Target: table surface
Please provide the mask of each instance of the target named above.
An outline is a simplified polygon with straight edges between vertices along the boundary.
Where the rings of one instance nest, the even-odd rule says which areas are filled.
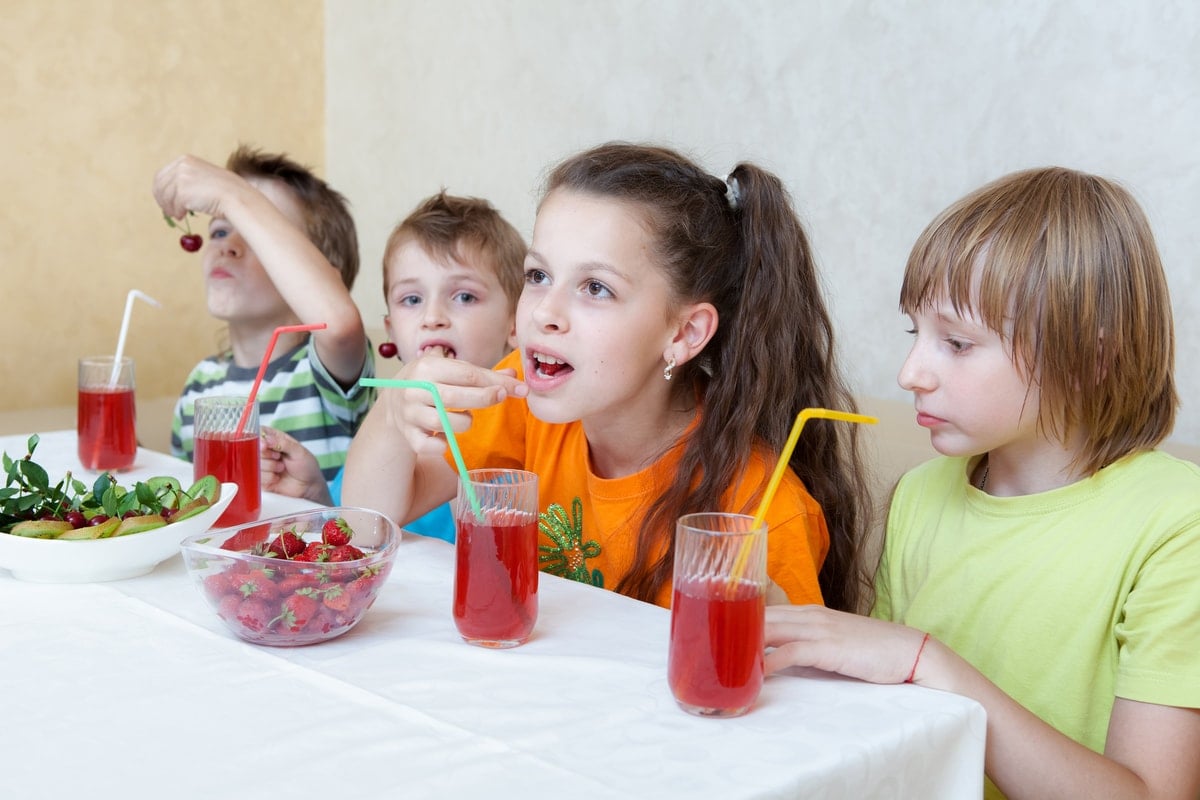
[[[877,686],[803,670],[767,678],[755,709],[739,719],[711,719],[689,716],[675,705],[666,682],[669,611],[621,595],[542,574],[538,626],[527,645],[502,652],[473,647],[460,641],[450,617],[453,545],[406,533],[390,579],[358,627],[336,640],[303,648],[270,648],[244,643],[228,632],[192,584],[178,555],[143,577],[109,583],[52,585],[20,582],[0,568],[0,667],[0,795],[13,798],[122,797],[448,797],[745,798],[967,798],[981,795],[985,718],[982,707],[962,697],[909,685]],[[35,455],[54,479],[75,464],[73,431],[46,433]],[[123,483],[159,473],[191,478],[191,464],[142,449],[133,470],[118,476]],[[312,506],[301,501],[265,493],[264,518]],[[0,437],[0,447],[12,456],[23,456],[26,436]]]

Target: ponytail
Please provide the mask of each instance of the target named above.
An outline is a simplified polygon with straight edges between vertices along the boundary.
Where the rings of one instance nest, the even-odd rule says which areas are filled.
[[[561,164],[550,176],[548,191],[563,186],[636,202],[647,210],[666,274],[679,298],[712,302],[721,321],[701,356],[675,369],[674,392],[700,398],[703,409],[697,427],[684,443],[679,470],[669,489],[649,507],[631,570],[615,588],[621,593],[652,602],[673,571],[675,519],[685,514],[716,509],[729,488],[739,481],[755,447],[765,446],[777,458],[799,411],[807,406],[855,410],[853,398],[835,365],[833,331],[807,238],[779,178],[751,164],[739,164],[726,180],[713,177],[679,155],[660,148],[609,143]],[[830,608],[858,611],[865,605],[870,583],[860,569],[860,535],[867,530],[869,499],[864,490],[855,426],[826,423],[806,427],[789,464],[822,509],[830,534],[830,549],[818,577],[824,600]]]

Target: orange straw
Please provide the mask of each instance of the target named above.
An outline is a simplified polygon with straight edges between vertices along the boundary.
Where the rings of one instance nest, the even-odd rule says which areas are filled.
[[[874,424],[878,422],[877,418],[859,414],[821,408],[805,408],[799,412],[764,493],[751,525],[751,531],[762,525],[770,505],[786,470],[804,424],[809,418],[822,418],[857,423]],[[741,579],[752,548],[752,540],[747,539],[740,549],[729,579],[730,588]]]
[[[279,336],[284,333],[321,330],[327,328],[327,323],[318,323],[283,326],[277,327],[272,335],[255,379],[250,391],[247,403],[239,420],[236,430],[236,437],[241,436],[247,423],[262,381],[270,361],[271,356]]]

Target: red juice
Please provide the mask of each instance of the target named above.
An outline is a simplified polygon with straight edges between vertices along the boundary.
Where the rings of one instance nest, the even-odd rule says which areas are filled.
[[[538,612],[537,517],[530,517],[528,522],[512,525],[482,524],[473,519],[456,519],[456,569],[454,586],[453,617],[459,632],[466,641],[487,646],[504,647],[518,645],[527,640],[533,629]]]
[[[216,432],[194,437],[194,480],[209,474],[215,475],[219,481],[236,483],[239,488],[233,500],[213,527],[225,527],[255,520],[259,517],[261,506],[261,484],[258,433],[245,433],[238,437],[232,432]]]
[[[111,388],[99,386],[78,389],[77,410],[78,456],[84,468],[100,471],[127,469],[133,465],[137,448],[135,425],[136,412],[134,388]]]
[[[676,584],[673,593],[669,652],[668,681],[676,700],[682,705],[702,714],[717,716],[733,716],[749,710],[759,694],[763,678],[765,594],[757,584],[746,582],[730,587],[724,579],[699,579]]]

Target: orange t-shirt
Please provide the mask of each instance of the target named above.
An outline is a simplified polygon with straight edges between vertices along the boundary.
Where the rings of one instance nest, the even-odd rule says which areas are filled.
[[[680,449],[676,447],[646,469],[620,478],[606,479],[593,474],[589,466],[588,445],[581,423],[545,423],[532,416],[524,399],[510,398],[500,404],[473,412],[472,428],[456,437],[465,461],[472,468],[517,468],[537,473],[539,481],[541,567],[544,571],[610,589],[630,570],[645,514],[652,502],[668,488],[677,471]],[[768,528],[768,575],[795,604],[822,603],[817,574],[828,550],[829,536],[822,510],[792,471],[786,471],[766,516]],[[762,449],[755,449],[740,483],[725,494],[721,511],[754,514],[760,491],[765,487],[775,463]],[[516,368],[521,375],[519,351],[512,352],[496,368]],[[668,583],[659,593],[655,603],[669,608],[672,588]]]

